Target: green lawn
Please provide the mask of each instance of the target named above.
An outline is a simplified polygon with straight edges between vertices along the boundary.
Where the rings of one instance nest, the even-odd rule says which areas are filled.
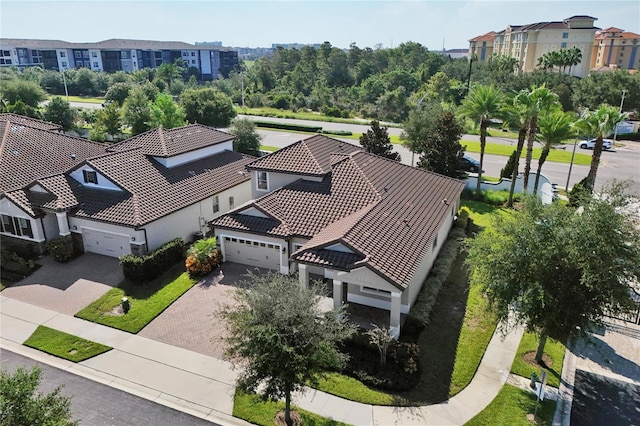
[[[253,394],[247,394],[237,389],[234,399],[233,416],[243,419],[251,423],[263,426],[273,426],[275,417],[280,410],[284,409],[284,402],[264,401],[260,396]],[[292,406],[292,410],[296,410],[300,413],[302,420],[301,424],[305,426],[338,426],[347,424],[322,417],[304,410],[299,410]]]
[[[262,145],[260,145],[260,150],[265,151],[274,152],[278,150],[279,150],[279,148],[274,146]]]
[[[69,102],[88,103],[94,103],[101,104],[105,102],[105,98],[92,97],[78,96],[68,96],[68,98]],[[67,96],[63,95],[50,95],[49,98],[57,97],[61,97],[62,99],[67,100]]]
[[[108,351],[113,348],[69,334],[43,326],[39,326],[29,338],[24,343],[25,346],[31,347],[61,358],[69,360],[73,362],[80,362],[100,354]]]
[[[505,384],[494,400],[489,405],[466,424],[468,426],[483,426],[487,425],[502,426],[529,426],[534,423],[527,419],[527,414],[533,414],[536,402],[534,394],[511,385]],[[538,404],[537,413],[537,424],[544,425],[551,425],[555,410],[556,402],[551,400],[546,400]]]
[[[133,333],[137,333],[196,283],[197,279],[192,279],[184,270],[184,264],[178,264],[153,281],[144,285],[132,285],[125,280],[118,288],[114,288],[79,312],[74,316],[87,320]],[[114,315],[112,311],[121,304],[121,298],[127,296],[131,306],[129,313],[122,315]]]
[[[514,140],[512,145],[499,144],[487,142],[485,150],[485,154],[493,155],[510,156],[516,148],[516,141]],[[555,149],[550,151],[546,161],[564,163],[571,163],[572,149],[567,149],[563,150],[559,149]],[[460,140],[461,145],[466,146],[466,152],[480,153],[480,142],[467,140]],[[581,165],[590,165],[592,156],[589,154],[584,154],[577,151],[574,158],[574,164]],[[533,148],[533,159],[539,159],[541,152],[541,148]],[[526,149],[523,149],[521,156],[523,159],[526,155]]]
[[[512,210],[505,208],[477,201],[463,199],[461,202],[461,206],[469,210],[469,219],[472,220],[474,225],[480,228],[485,228],[491,225],[494,215],[508,215],[512,214]]]
[[[512,367],[511,372],[520,376],[530,378],[533,372],[540,376],[541,367],[537,365],[531,365],[523,360],[523,355],[532,352],[535,354],[539,340],[537,335],[532,333],[525,333],[521,341]],[[547,373],[547,384],[554,387],[559,387],[563,361],[565,353],[565,346],[561,343],[549,337],[546,342],[544,353],[550,357],[552,361],[552,365],[545,369]]]
[[[473,378],[486,349],[497,326],[497,319],[494,314],[488,311],[488,300],[483,296],[481,286],[471,286],[469,290],[469,294],[465,316],[458,343],[454,367],[452,375],[449,395],[453,396],[465,388]]]
[[[378,405],[393,405],[397,402],[392,394],[370,388],[365,385],[357,379],[337,373],[330,373],[324,378],[320,379],[317,389],[343,398],[367,404]]]

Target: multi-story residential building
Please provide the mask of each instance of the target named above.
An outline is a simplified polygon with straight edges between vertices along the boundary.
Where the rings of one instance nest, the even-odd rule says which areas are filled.
[[[61,70],[84,67],[92,70],[109,72],[122,71],[130,72],[145,68],[155,68],[165,63],[170,63],[179,58],[184,60],[189,67],[195,67],[200,71],[203,80],[212,80],[221,75],[226,77],[232,69],[238,66],[238,53],[233,49],[212,45],[193,45],[185,42],[120,39],[113,39],[92,43],[74,43],[58,40],[13,39],[4,38],[0,40],[0,66],[15,66],[20,67],[41,66],[47,69]]]
[[[626,32],[620,28],[610,27],[596,32],[591,58],[590,66],[592,69],[604,67],[624,69],[640,69],[640,55],[638,52],[640,40],[640,35],[632,32]]]
[[[489,58],[488,52],[490,47],[493,54],[509,56],[518,59],[518,70],[526,72],[532,71],[536,68],[539,58],[548,52],[576,47],[582,52],[582,62],[571,69],[571,74],[580,77],[588,75],[590,68],[591,58],[596,31],[600,29],[593,25],[597,18],[583,15],[576,15],[560,21],[542,22],[524,25],[510,25],[505,29],[494,34],[492,46],[486,39],[490,37],[491,32],[470,40],[470,53],[475,53],[478,60],[484,61]],[[478,55],[478,42],[482,40],[487,44],[479,48],[486,47],[484,59],[481,51]]]
[[[493,30],[487,33],[473,38],[469,40],[469,50],[468,54],[475,60],[483,62],[487,60],[493,53],[493,49],[494,39],[496,34]]]

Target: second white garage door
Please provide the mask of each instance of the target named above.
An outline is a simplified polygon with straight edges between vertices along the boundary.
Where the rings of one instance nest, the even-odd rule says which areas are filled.
[[[280,269],[280,246],[274,244],[239,238],[231,237],[225,237],[224,246],[224,260],[236,263],[279,271]]]
[[[131,253],[130,246],[130,237],[126,235],[117,234],[101,231],[84,228],[82,228],[83,239],[85,251],[113,257],[118,257],[122,255]]]

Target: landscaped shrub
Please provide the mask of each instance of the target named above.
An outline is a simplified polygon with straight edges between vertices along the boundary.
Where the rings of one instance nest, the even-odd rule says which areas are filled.
[[[586,186],[587,178],[581,179],[581,181],[574,185],[570,192],[568,194],[569,202],[569,206],[576,207],[583,205],[585,201],[591,197],[591,193]]]
[[[461,196],[462,199],[473,200],[479,201],[485,203],[497,206],[501,206],[507,203],[509,194],[509,190],[482,190],[480,196],[476,194],[475,190],[465,188],[462,193]],[[514,193],[514,200],[516,201],[521,198],[521,193]]]
[[[468,224],[469,218],[469,210],[466,208],[462,208],[458,213],[456,223],[455,221],[455,226],[462,229],[466,229]]]
[[[184,243],[182,238],[178,238],[169,242],[157,249],[142,256],[138,256],[130,254],[121,256],[119,260],[125,277],[132,282],[138,284],[142,284],[150,281],[172,267],[174,265],[184,259]]]
[[[73,244],[72,237],[69,235],[49,240],[46,245],[48,250],[54,257],[57,262],[67,262],[73,258],[75,254]]]
[[[262,121],[253,121],[257,127],[272,128],[286,130],[309,132],[317,133],[322,131],[322,126],[312,126],[296,124],[282,123],[278,123]]]
[[[0,251],[1,255],[0,264],[1,268],[2,280],[4,282],[15,282],[20,280],[31,274],[37,267],[35,261],[31,259],[26,259],[3,245]]]
[[[441,288],[448,278],[450,272],[451,266],[457,257],[462,240],[465,236],[465,231],[461,228],[454,227],[450,232],[447,240],[443,245],[437,258],[434,263],[428,276],[423,285],[414,305],[408,315],[403,330],[403,334],[414,333],[418,333],[429,324],[431,311]]]
[[[384,365],[380,361],[380,354],[377,346],[371,343],[368,335],[364,331],[356,334],[346,342],[342,350],[350,357],[342,372],[359,380],[367,385],[381,389],[395,391],[404,391],[413,388],[421,378],[418,373],[419,365],[419,349],[416,344],[391,340],[387,351],[388,359]]]
[[[353,133],[351,131],[341,130],[322,130],[322,134],[326,134],[342,136],[351,136]]]
[[[513,172],[515,168],[516,164],[517,151],[515,150],[514,150],[511,155],[510,155],[504,168],[501,169],[500,173],[500,177],[502,178],[506,178],[511,179],[513,175]]]
[[[187,271],[190,276],[200,276],[208,274],[220,264],[222,260],[221,252],[217,246],[217,239],[214,237],[205,239],[196,241],[189,249],[187,253],[187,257],[185,263]]]

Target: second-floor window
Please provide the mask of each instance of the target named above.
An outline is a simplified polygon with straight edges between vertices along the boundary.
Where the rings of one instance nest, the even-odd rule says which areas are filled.
[[[84,183],[88,183],[97,184],[98,182],[97,178],[97,174],[95,171],[87,170],[83,170]]]
[[[257,189],[267,191],[268,189],[268,177],[267,172],[258,171],[257,176]]]
[[[568,39],[569,33],[567,32],[563,32],[562,37],[564,39]]]
[[[212,198],[213,213],[215,213],[219,212],[220,208],[219,203],[219,198],[217,195]]]

